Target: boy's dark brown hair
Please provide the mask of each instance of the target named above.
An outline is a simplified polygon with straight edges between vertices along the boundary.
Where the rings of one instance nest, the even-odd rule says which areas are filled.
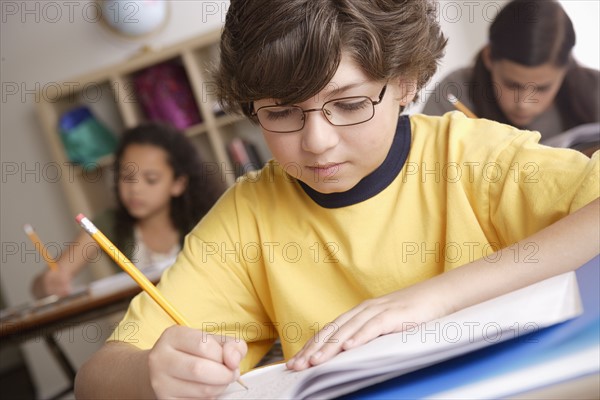
[[[250,118],[253,101],[268,98],[278,99],[283,105],[302,102],[321,91],[331,80],[337,69],[343,52],[347,52],[370,79],[382,81],[405,76],[416,80],[419,89],[432,77],[443,54],[446,41],[435,18],[435,6],[428,0],[232,0],[229,7],[221,40],[220,64],[214,74],[222,106],[229,111],[241,111]]]

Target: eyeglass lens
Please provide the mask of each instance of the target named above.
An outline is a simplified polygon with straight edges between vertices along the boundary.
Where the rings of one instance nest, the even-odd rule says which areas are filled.
[[[361,96],[333,100],[328,102],[323,105],[322,109],[304,110],[297,106],[271,106],[262,108],[257,111],[257,116],[261,125],[265,129],[276,132],[291,132],[300,130],[304,127],[305,115],[308,112],[321,111],[330,123],[337,126],[352,125],[364,122],[372,118],[374,114],[374,104],[370,98]]]

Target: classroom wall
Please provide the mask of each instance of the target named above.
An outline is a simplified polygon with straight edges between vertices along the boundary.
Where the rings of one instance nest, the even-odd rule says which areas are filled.
[[[44,267],[23,232],[23,223],[32,223],[44,241],[59,245],[69,242],[79,231],[67,206],[59,183],[45,179],[43,170],[52,160],[35,113],[36,91],[44,86],[120,62],[135,54],[145,42],[127,41],[110,34],[93,18],[84,14],[91,1],[1,1],[2,21],[0,28],[0,43],[2,94],[0,125],[0,148],[2,171],[0,198],[2,260],[0,267],[0,291],[10,306],[32,300],[28,289],[32,277]],[[505,1],[444,1],[439,1],[439,21],[450,40],[446,56],[433,83],[455,68],[470,64],[477,50],[485,43],[488,24]],[[149,42],[153,46],[168,45],[208,31],[222,24],[228,1],[179,0],[171,2],[171,19],[165,30]],[[580,33],[576,55],[588,65],[598,69],[598,1],[570,0],[564,2]],[[22,347],[41,398],[49,397],[65,386],[66,382],[41,341],[32,341]],[[89,339],[96,333],[77,329],[63,333],[58,342],[69,348],[69,356],[79,366],[99,344]],[[418,112],[423,103],[417,103],[410,112]]]

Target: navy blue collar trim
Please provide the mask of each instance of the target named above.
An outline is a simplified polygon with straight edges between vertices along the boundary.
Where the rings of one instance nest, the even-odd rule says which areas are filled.
[[[401,116],[398,121],[396,132],[390,149],[383,163],[375,170],[370,174],[361,180],[356,186],[345,192],[341,192],[325,194],[316,191],[300,181],[298,181],[302,188],[308,196],[320,206],[326,208],[339,208],[349,206],[370,199],[378,194],[391,184],[401,171],[407,158],[410,149],[411,139],[410,121],[408,116]]]

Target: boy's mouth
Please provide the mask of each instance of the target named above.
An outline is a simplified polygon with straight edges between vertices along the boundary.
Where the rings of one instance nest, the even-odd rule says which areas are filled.
[[[312,171],[316,175],[328,176],[332,176],[336,174],[344,163],[337,163],[331,162],[333,163],[316,163],[312,165],[306,166],[306,168]]]

